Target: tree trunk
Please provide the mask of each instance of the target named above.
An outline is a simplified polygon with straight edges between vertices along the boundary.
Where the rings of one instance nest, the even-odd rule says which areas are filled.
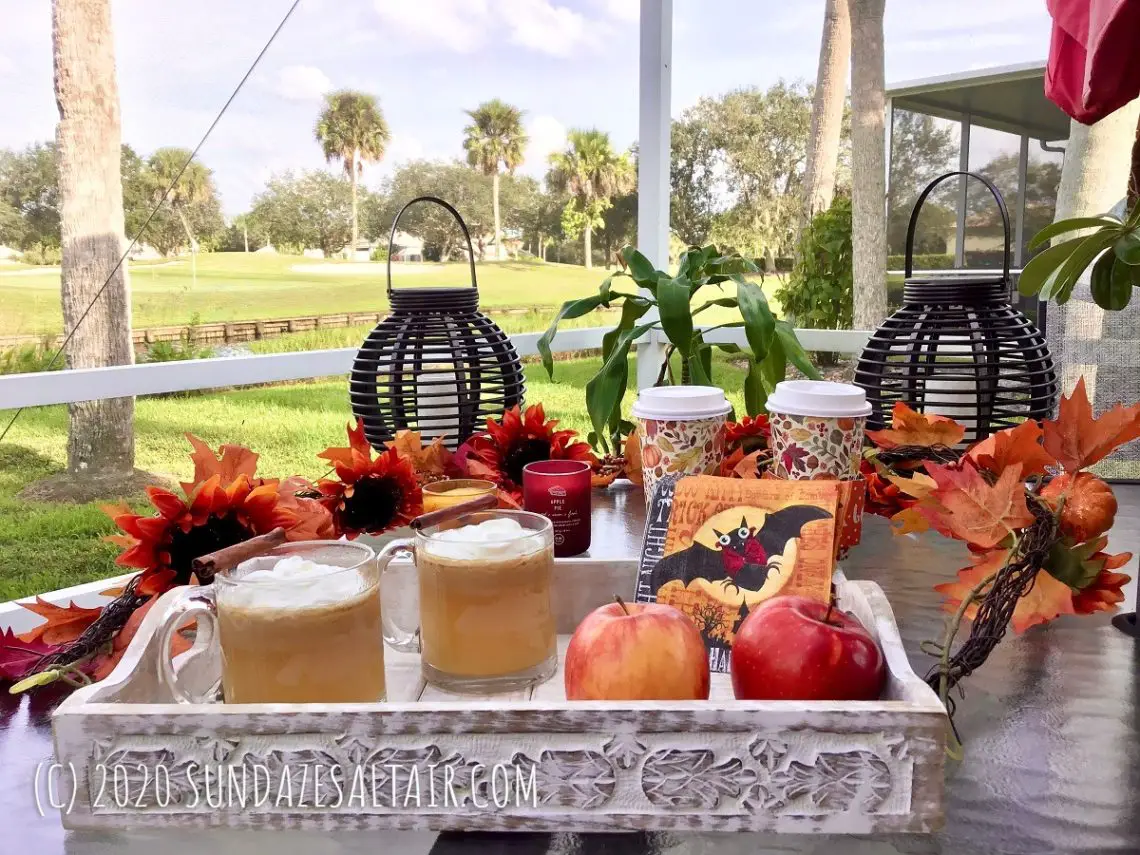
[[[354,150],[352,155],[351,166],[351,246],[349,260],[355,260],[357,250],[358,234],[358,196],[357,192],[358,172],[358,153]]]
[[[198,250],[198,243],[190,228],[188,221],[181,207],[177,205],[172,206],[182,225],[189,242],[191,252],[195,254]]]
[[[584,229],[584,240],[585,266],[588,270],[592,268],[592,229],[588,224]]]
[[[885,183],[886,159],[884,117],[884,39],[883,34],[884,0],[850,0],[852,39],[852,143],[854,327],[860,330],[875,329],[887,315]]]
[[[1140,112],[1140,99],[1136,99],[1090,127],[1072,120],[1057,196],[1055,220],[1081,216],[1095,216],[1110,211],[1126,196],[1131,166],[1128,151],[1135,151],[1132,145]],[[1064,235],[1062,241],[1074,235]]]
[[[1133,145],[1131,152],[1131,163],[1128,187],[1127,204],[1130,211],[1135,207],[1140,198],[1140,118],[1138,118]]]
[[[495,251],[495,257],[500,260],[504,258],[502,243],[502,233],[501,229],[499,196],[500,188],[500,176],[497,167],[492,177],[493,211],[493,216]]]
[[[800,231],[810,222],[812,216],[830,207],[834,192],[851,47],[851,26],[847,0],[827,0],[813,103],[810,134],[808,139]]]
[[[65,334],[72,335],[66,350],[66,365],[70,369],[132,364],[133,360],[129,282],[126,264],[116,267],[126,246],[120,157],[121,125],[109,0],[53,0],[54,89],[60,118],[57,131],[61,236],[61,292]],[[68,468],[72,473],[129,474],[134,468],[133,397],[69,404]]]

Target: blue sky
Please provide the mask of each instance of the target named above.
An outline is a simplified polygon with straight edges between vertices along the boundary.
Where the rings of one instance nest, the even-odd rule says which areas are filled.
[[[272,173],[290,168],[319,168],[324,163],[311,132],[324,90],[350,86],[377,94],[394,134],[385,162],[365,173],[367,183],[376,183],[399,162],[418,157],[460,157],[464,110],[496,95],[523,108],[532,141],[523,173],[542,175],[547,154],[561,145],[567,127],[594,126],[610,132],[618,145],[628,146],[637,135],[638,0],[304,0],[201,153],[204,163],[213,169],[227,215],[241,212]],[[143,154],[163,145],[194,145],[289,5],[289,0],[112,0],[125,139]],[[781,78],[814,80],[824,0],[674,0],[673,115],[702,97],[746,85],[767,86]],[[891,0],[887,3],[886,76],[890,82],[1045,58],[1050,22],[1042,0]],[[57,115],[52,92],[50,5],[46,0],[0,0],[0,147],[18,147],[53,136]]]

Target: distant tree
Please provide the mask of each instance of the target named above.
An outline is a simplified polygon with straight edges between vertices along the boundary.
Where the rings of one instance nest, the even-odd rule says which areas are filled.
[[[602,216],[611,205],[613,197],[631,191],[636,183],[635,172],[628,157],[614,151],[608,134],[595,129],[585,130],[578,129],[568,132],[568,146],[564,151],[551,155],[547,183],[554,190],[568,193],[571,199],[563,213],[562,226],[567,236],[582,235],[586,268],[592,268],[592,235],[594,230],[604,224]]]
[[[57,147],[55,142],[34,143],[21,152],[0,151],[0,202],[17,211],[21,219],[21,227],[18,231],[19,245],[22,249],[37,243],[52,247],[60,247],[59,181]],[[12,228],[10,233],[14,235],[18,232]]]
[[[359,236],[358,217],[358,183],[365,163],[378,162],[382,159],[390,139],[390,131],[376,98],[369,94],[348,90],[342,90],[325,95],[325,105],[315,126],[315,135],[328,162],[340,161],[350,181],[351,189],[351,245],[354,251]]]
[[[724,169],[724,154],[717,137],[712,113],[714,102],[710,99],[703,99],[697,105],[686,110],[672,123],[670,173],[671,200],[670,209],[670,222],[672,230],[688,245],[706,245],[714,216],[724,207],[720,186]]]
[[[898,109],[894,114],[888,200],[889,215],[887,236],[890,252],[900,254],[904,252],[905,236],[910,215],[918,194],[931,180],[956,167],[958,140],[952,128],[928,115]],[[945,253],[947,229],[953,227],[958,186],[957,181],[949,180],[938,187],[924,205],[916,235],[915,252],[920,253]]]
[[[24,222],[19,211],[6,201],[0,200],[0,245],[18,247],[23,246]]]
[[[468,163],[492,178],[493,232],[497,258],[502,258],[502,233],[500,209],[500,166],[511,175],[523,161],[528,138],[523,130],[521,110],[498,99],[493,99],[466,113],[473,121],[464,130],[464,145]]]
[[[192,154],[187,148],[165,147],[156,150],[147,161],[150,178],[152,201],[157,203],[170,186],[166,202],[182,227],[192,253],[199,251],[200,243],[195,226],[199,226],[214,220],[211,209],[217,208],[220,218],[220,207],[211,171],[195,159],[182,169]],[[221,222],[210,222],[211,233],[218,230]],[[163,243],[170,247],[169,237],[164,236]]]
[[[618,254],[623,246],[635,244],[637,239],[638,195],[635,191],[615,198],[611,206],[602,215],[603,222],[597,236],[604,252],[605,264],[607,268],[616,262]]]
[[[123,189],[123,200],[125,219],[125,229],[128,239],[133,239],[138,235],[153,206],[153,182],[146,163],[129,144],[122,144],[120,158]]]
[[[401,207],[414,197],[429,194],[445,199],[455,207],[465,221],[475,243],[475,252],[479,253],[478,236],[486,234],[493,222],[489,177],[457,162],[425,161],[421,160],[402,164],[384,185],[382,190],[386,203],[383,219],[390,226]],[[462,234],[453,217],[439,205],[421,203],[410,208],[400,220],[399,229],[424,240],[425,257],[433,260],[448,261],[463,247]]]
[[[313,170],[298,175],[288,172],[271,178],[264,191],[255,197],[248,218],[251,234],[262,235],[277,247],[288,245],[302,249],[316,247],[332,256],[348,243],[352,230],[352,193],[350,181],[321,170]]]

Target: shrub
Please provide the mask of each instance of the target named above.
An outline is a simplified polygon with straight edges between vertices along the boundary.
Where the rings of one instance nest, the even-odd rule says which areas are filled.
[[[838,196],[829,209],[814,216],[801,238],[799,262],[793,267],[791,275],[775,296],[796,327],[818,329],[850,329],[853,321],[852,217],[850,197]]]
[[[22,345],[10,348],[0,353],[0,375],[34,373],[50,370],[59,370],[65,368],[65,361],[62,355],[53,366],[52,361],[57,349],[51,337],[45,336],[39,343]]]
[[[44,266],[54,266],[61,264],[61,251],[59,247],[51,246],[37,242],[24,251],[20,259],[24,264]]]
[[[370,253],[370,261],[377,262],[386,262],[388,259],[388,248],[385,246],[375,246]]]

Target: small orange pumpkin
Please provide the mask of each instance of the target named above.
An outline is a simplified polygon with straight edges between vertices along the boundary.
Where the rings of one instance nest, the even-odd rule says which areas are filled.
[[[1111,489],[1103,480],[1088,472],[1079,472],[1074,475],[1064,474],[1054,479],[1041,490],[1041,495],[1055,507],[1064,495],[1064,504],[1060,517],[1060,527],[1063,534],[1073,538],[1075,542],[1082,543],[1104,534],[1112,527],[1118,505],[1117,500]]]

